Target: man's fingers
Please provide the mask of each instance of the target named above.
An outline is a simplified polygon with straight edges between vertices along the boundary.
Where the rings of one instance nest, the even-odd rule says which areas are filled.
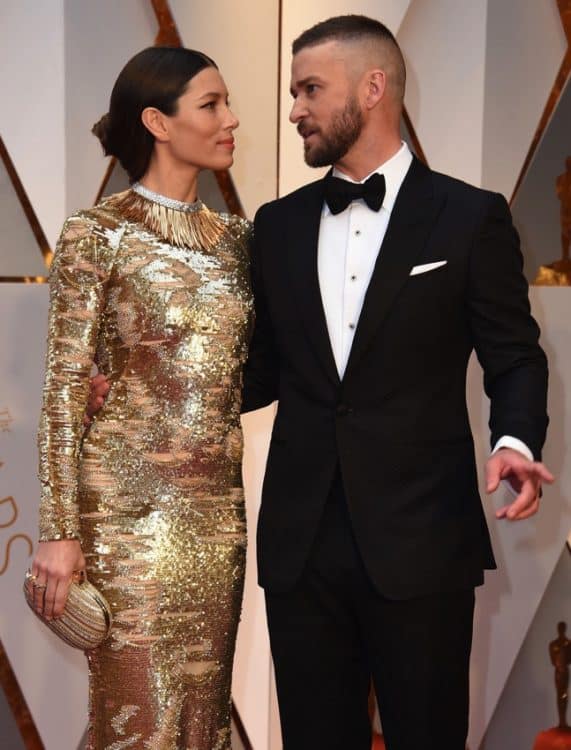
[[[101,396],[93,396],[93,394],[90,398],[86,407],[86,413],[88,421],[88,425],[90,422],[90,418],[95,415],[98,410],[103,406],[104,402],[104,398]]]
[[[541,480],[551,484],[555,481],[555,477],[547,468],[544,464],[537,462],[533,464],[536,470],[536,476],[541,479]]]
[[[110,386],[105,376],[100,373],[93,378],[92,378],[90,382],[92,394],[99,396],[104,396],[108,393]]]
[[[520,513],[516,516],[509,520],[524,520],[534,515],[538,512],[539,508],[539,500],[533,504],[529,508]]]
[[[91,380],[92,387],[96,388],[103,384],[107,383],[106,377],[101,373],[99,373],[94,376]]]
[[[530,505],[520,510],[513,507],[513,504],[507,505],[497,510],[494,516],[498,519],[502,519],[506,518],[511,521],[520,520],[530,517],[538,511],[539,507],[539,498]]]
[[[524,483],[520,492],[520,493],[508,509],[506,516],[510,519],[515,519],[520,513],[524,511],[534,503],[537,497],[538,490],[538,486],[529,481]]]
[[[510,520],[520,520],[527,518],[536,513],[539,507],[539,485],[529,480],[524,482],[521,490],[519,494],[513,502],[499,509],[496,513],[496,519],[506,518]]]
[[[551,484],[555,479],[554,475],[549,471],[545,465],[539,462],[527,462],[520,465],[505,467],[506,471],[506,477],[510,474],[517,477],[522,483],[528,480],[533,481],[544,481]]]
[[[543,463],[531,461],[521,456],[516,456],[515,461],[512,451],[501,451],[489,459],[486,466],[486,489],[488,493],[492,493],[498,488],[500,480],[508,480],[511,485],[516,492],[521,492],[526,483],[531,483],[536,489],[535,494],[540,483],[544,482],[550,484],[555,481],[555,477]]]
[[[501,469],[498,461],[490,460],[486,465],[486,490],[488,493],[492,493],[498,488],[501,477]]]
[[[539,500],[536,498],[532,503],[521,510],[517,511],[512,508],[508,508],[507,517],[510,521],[514,521],[523,520],[532,516],[538,511],[539,507]]]

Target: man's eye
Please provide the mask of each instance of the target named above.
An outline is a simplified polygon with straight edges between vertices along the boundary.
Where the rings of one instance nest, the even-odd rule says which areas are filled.
[[[318,88],[316,84],[308,84],[306,87],[306,91],[308,95],[314,94],[317,89]]]

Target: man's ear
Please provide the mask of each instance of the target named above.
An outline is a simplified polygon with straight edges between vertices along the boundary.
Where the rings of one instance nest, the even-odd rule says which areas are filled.
[[[169,133],[165,115],[159,109],[152,107],[146,107],[141,114],[141,120],[143,124],[158,142],[165,142],[169,140]]]
[[[384,96],[387,84],[387,77],[384,71],[380,69],[373,69],[367,75],[365,81],[366,88],[365,93],[365,106],[370,109],[374,108]]]

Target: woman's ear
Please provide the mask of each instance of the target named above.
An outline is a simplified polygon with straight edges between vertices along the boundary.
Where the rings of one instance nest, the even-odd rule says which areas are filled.
[[[169,133],[165,115],[159,109],[152,107],[146,107],[141,114],[141,120],[143,124],[158,142],[165,142],[169,140]]]

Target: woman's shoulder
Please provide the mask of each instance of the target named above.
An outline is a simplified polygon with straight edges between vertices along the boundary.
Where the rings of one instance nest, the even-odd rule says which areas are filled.
[[[66,219],[64,226],[73,226],[84,229],[91,232],[100,232],[104,233],[109,230],[115,230],[119,228],[124,224],[125,220],[118,211],[116,207],[116,199],[125,194],[123,193],[118,193],[105,198],[95,205],[89,208],[80,209]]]
[[[247,219],[234,214],[222,212],[216,212],[218,216],[226,226],[228,231],[235,240],[249,240],[253,231],[253,223]]]
[[[78,210],[66,219],[61,232],[56,251],[56,256],[69,250],[79,255],[96,257],[102,261],[107,256],[114,255],[124,230],[124,219],[105,201],[92,207]]]

